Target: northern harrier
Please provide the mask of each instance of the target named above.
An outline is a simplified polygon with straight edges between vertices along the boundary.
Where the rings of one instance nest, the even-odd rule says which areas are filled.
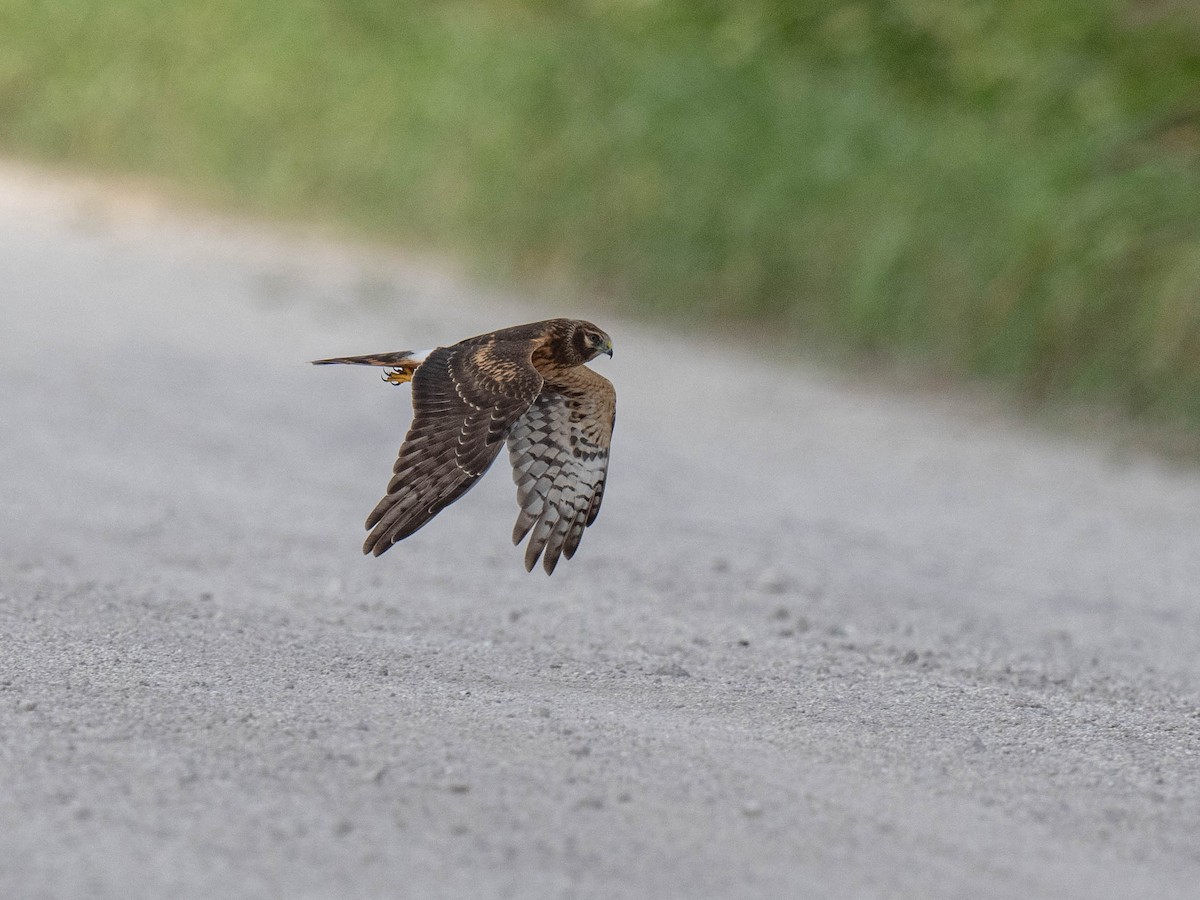
[[[390,367],[383,380],[396,384],[412,381],[413,421],[398,454],[386,494],[365,521],[369,534],[362,550],[377,556],[410,535],[470,489],[496,458],[503,441],[507,441],[520,510],[513,532],[514,545],[530,534],[525,556],[526,570],[531,570],[544,551],[543,568],[551,574],[561,556],[573,557],[585,528],[594,522],[602,502],[615,412],[615,392],[610,382],[584,365],[601,354],[613,355],[610,337],[589,322],[559,318],[500,330],[427,351],[390,353],[316,360],[315,365],[339,363]]]

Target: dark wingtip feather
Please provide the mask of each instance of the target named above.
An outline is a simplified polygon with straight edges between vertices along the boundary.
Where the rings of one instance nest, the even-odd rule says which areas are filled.
[[[363,547],[363,551],[364,555],[373,555],[377,557],[390,548],[392,542],[386,532],[380,528],[375,528],[370,532],[365,541]]]
[[[368,516],[365,522],[365,527],[368,531],[374,528],[382,518],[386,510],[378,507]]]
[[[364,553],[369,553],[376,557],[378,557],[392,547],[393,543],[387,535],[373,535],[368,538],[367,544],[364,547]]]

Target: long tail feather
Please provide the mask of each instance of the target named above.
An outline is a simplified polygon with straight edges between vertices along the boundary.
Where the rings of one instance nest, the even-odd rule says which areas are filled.
[[[384,367],[397,366],[406,361],[411,359],[414,355],[413,351],[398,351],[386,353],[358,356],[331,358],[311,361],[315,365],[345,364],[377,366]]]

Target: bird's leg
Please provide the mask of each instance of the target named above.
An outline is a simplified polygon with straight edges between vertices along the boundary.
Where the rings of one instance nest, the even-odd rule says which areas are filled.
[[[407,366],[401,363],[401,365],[389,368],[383,376],[383,380],[389,383],[398,385],[411,382],[415,371],[416,366]]]

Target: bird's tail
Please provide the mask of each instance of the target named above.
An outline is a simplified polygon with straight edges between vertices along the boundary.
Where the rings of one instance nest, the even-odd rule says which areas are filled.
[[[311,361],[315,365],[344,364],[364,365],[386,367],[397,367],[406,364],[410,365],[421,362],[413,357],[419,355],[411,351],[398,351],[385,353],[367,355],[322,359]]]
[[[390,370],[384,374],[383,380],[396,385],[411,382],[418,368],[431,351],[401,351],[369,355],[323,359],[313,361],[313,365],[344,364],[365,365],[386,367]]]

